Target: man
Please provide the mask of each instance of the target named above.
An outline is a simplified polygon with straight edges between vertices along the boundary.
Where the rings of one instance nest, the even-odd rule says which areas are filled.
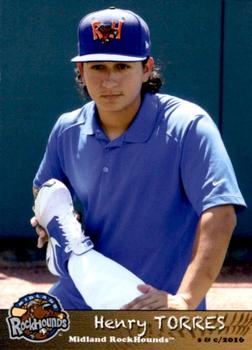
[[[61,116],[52,130],[44,157],[34,180],[35,195],[44,182],[51,178],[59,179],[67,186],[73,195],[78,197],[83,206],[86,232],[93,242],[96,250],[125,267],[146,283],[138,287],[142,294],[122,307],[129,309],[204,309],[206,293],[220,271],[236,221],[235,209],[246,206],[237,184],[232,166],[216,127],[206,112],[196,105],[172,96],[157,94],[161,81],[154,75],[154,61],[151,55],[151,46],[148,26],[139,16],[130,11],[111,8],[86,15],[81,21],[79,27],[79,54],[71,61],[76,62],[84,89],[93,100],[79,109]],[[81,296],[70,278],[63,277],[50,292],[59,298],[65,308],[86,309]],[[43,245],[45,232],[39,227],[39,245]],[[31,224],[36,225],[37,221],[34,217]]]

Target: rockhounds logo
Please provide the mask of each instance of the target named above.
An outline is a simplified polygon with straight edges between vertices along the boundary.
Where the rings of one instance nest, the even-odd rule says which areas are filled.
[[[60,303],[56,298],[45,293],[35,293],[33,294],[25,295],[17,301],[9,311],[9,317],[6,318],[9,330],[10,339],[22,339],[22,338],[31,342],[44,342],[49,340],[56,336],[59,331],[65,331],[69,330],[70,322],[68,313],[64,311]]]
[[[122,26],[123,28],[124,21],[119,21],[119,23],[113,22],[108,24],[104,24],[98,21],[96,21],[92,23],[93,37],[94,40],[101,40],[102,44],[108,43],[113,40],[115,39],[120,40],[121,38]]]

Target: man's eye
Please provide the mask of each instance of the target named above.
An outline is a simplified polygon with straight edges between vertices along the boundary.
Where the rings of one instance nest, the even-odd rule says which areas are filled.
[[[126,64],[118,64],[117,67],[118,70],[126,70],[130,68],[130,66]]]
[[[100,64],[98,64],[91,66],[91,69],[94,70],[100,70],[104,69],[104,66]]]

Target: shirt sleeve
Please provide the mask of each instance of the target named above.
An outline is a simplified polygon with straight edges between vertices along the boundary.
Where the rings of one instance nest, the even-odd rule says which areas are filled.
[[[181,174],[182,180],[186,194],[197,213],[199,215],[208,208],[220,205],[231,204],[235,205],[236,209],[243,209],[246,205],[238,186],[234,170],[218,130],[216,126],[210,117],[206,115],[199,115],[190,124],[184,137],[182,148],[181,167]]]
[[[38,188],[46,181],[52,178],[54,178],[66,183],[67,181],[66,177],[62,168],[59,156],[58,147],[58,139],[60,120],[62,118],[59,118],[52,130],[49,137],[45,153],[41,162],[38,170],[33,181],[33,186]]]

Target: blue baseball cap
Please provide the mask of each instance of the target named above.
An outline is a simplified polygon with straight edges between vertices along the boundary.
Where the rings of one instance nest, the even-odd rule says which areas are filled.
[[[145,60],[150,54],[151,45],[149,28],[145,21],[139,16],[132,11],[119,9],[112,7],[111,8],[91,13],[82,18],[79,24],[78,31],[78,50],[79,54],[70,61],[75,62],[108,61],[136,62]]]

